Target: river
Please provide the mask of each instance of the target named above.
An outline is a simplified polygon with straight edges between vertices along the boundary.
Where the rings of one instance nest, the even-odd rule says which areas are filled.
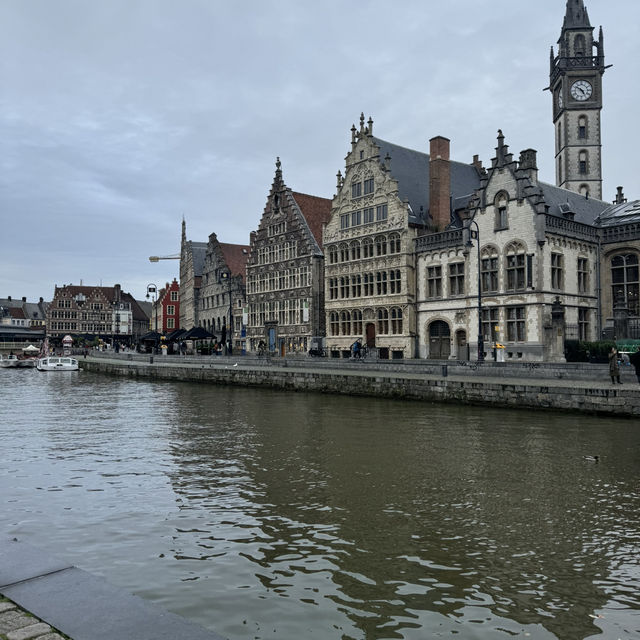
[[[366,639],[452,637],[484,640],[517,637],[576,640],[593,636],[625,640],[640,638],[640,427],[637,421],[545,412],[506,410],[115,378],[84,372],[45,372],[0,369],[0,536],[16,536],[233,640]],[[599,455],[599,462],[586,461],[585,455]]]

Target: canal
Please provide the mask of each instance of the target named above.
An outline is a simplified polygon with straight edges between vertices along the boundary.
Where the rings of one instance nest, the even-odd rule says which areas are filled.
[[[594,636],[626,640],[640,637],[640,426],[637,421],[544,412],[529,412],[114,378],[86,372],[44,373],[0,369],[0,537],[12,536],[48,550],[63,559],[234,640],[367,639],[449,637],[484,640],[517,637],[576,640]],[[583,458],[588,455],[600,456],[596,464]]]

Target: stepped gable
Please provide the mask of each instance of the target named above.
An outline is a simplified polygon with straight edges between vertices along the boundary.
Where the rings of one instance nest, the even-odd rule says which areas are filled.
[[[429,184],[430,174],[430,155],[425,153],[403,147],[386,141],[376,137],[372,138],[380,150],[381,163],[388,154],[390,158],[390,172],[393,178],[398,181],[398,195],[401,200],[408,200],[411,210],[409,222],[416,224],[425,224],[427,218],[426,214],[429,210],[430,194]],[[480,185],[480,176],[478,170],[472,165],[451,160],[449,164],[451,175],[450,182],[451,194],[457,208],[463,208],[469,201],[474,192]],[[423,215],[419,215],[422,209]]]
[[[323,225],[329,221],[331,212],[332,200],[325,198],[310,195],[297,192],[290,192],[304,217],[315,240],[320,248],[322,245],[322,231]]]
[[[241,276],[246,282],[246,269],[247,263],[250,253],[250,246],[244,245],[225,243],[218,243],[222,252],[224,261],[231,271],[232,276]]]

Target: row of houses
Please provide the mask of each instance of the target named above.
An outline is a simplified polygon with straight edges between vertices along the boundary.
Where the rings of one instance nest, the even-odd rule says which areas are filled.
[[[183,220],[180,273],[181,326],[202,326],[215,333],[231,325],[234,348],[256,351],[261,342],[276,353],[306,352],[321,341],[332,357],[348,357],[352,343],[359,339],[384,358],[490,358],[496,345],[504,346],[505,359],[562,360],[565,339],[596,340],[602,337],[627,337],[638,332],[638,259],[640,255],[640,201],[627,202],[620,188],[613,204],[539,181],[535,150],[525,149],[515,160],[500,131],[491,165],[485,168],[476,155],[469,164],[450,160],[450,140],[439,135],[431,140],[428,153],[401,147],[373,135],[373,121],[360,117],[360,128],[353,127],[344,170],[339,172],[333,200],[298,193],[286,186],[279,158],[262,217],[247,246],[221,244],[213,233],[206,244],[188,241]]]

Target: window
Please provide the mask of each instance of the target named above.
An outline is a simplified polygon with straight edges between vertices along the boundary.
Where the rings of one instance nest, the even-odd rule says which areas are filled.
[[[551,287],[554,289],[563,289],[564,281],[563,259],[563,255],[558,253],[551,253]]]
[[[331,300],[337,299],[338,297],[338,279],[336,278],[330,278],[329,281],[329,296]]]
[[[587,135],[587,120],[586,116],[580,116],[578,120],[578,139],[586,139]]]
[[[433,266],[427,268],[427,298],[442,298],[442,270],[441,266]]]
[[[364,295],[365,297],[374,296],[374,278],[373,273],[367,273],[363,275]]]
[[[350,312],[346,311],[342,311],[340,315],[341,323],[341,331],[342,335],[351,335],[351,319]]]
[[[495,203],[495,230],[503,230],[508,228],[508,218],[507,214],[508,200],[508,196],[502,192],[496,196]]]
[[[393,233],[389,235],[389,241],[388,246],[390,254],[400,253],[401,249],[401,244],[400,235],[397,233]]]
[[[481,278],[482,292],[494,292],[498,291],[498,258],[497,251],[492,248],[490,249],[486,249],[482,252],[481,267]]]
[[[349,228],[350,218],[350,214],[346,213],[348,214],[342,214],[341,217],[341,229],[345,229]]]
[[[499,318],[498,313],[499,311],[497,307],[482,308],[482,333],[485,345],[492,344],[495,340],[496,333],[499,327]]]
[[[401,274],[400,270],[391,270],[389,273],[389,290],[391,294],[397,293],[401,293]]]
[[[376,220],[378,221],[382,221],[387,220],[388,213],[388,209],[387,204],[382,204],[384,205],[378,205],[376,208]]]
[[[511,292],[524,290],[526,286],[525,270],[525,255],[523,246],[515,243],[507,246],[506,267],[506,291]]]
[[[333,245],[329,247],[329,260],[330,264],[334,264],[338,262],[338,251],[336,246],[334,245]]]
[[[352,297],[361,297],[361,274],[351,276]]]
[[[330,315],[330,327],[331,335],[336,335],[334,336],[340,335],[339,328],[340,330],[339,317],[337,312],[332,312]]]
[[[166,312],[168,316],[172,316],[175,315],[175,306],[173,305],[167,305],[167,310]]]
[[[170,298],[172,302],[178,301],[178,291],[172,291],[170,295]]]
[[[353,241],[350,245],[350,254],[351,260],[359,260],[360,258],[361,251],[360,250],[360,243],[357,241]]]
[[[587,294],[589,286],[589,281],[588,277],[589,273],[588,260],[587,258],[577,258],[577,281],[578,293]]]
[[[403,333],[403,314],[401,308],[391,308],[391,333],[398,335]]]
[[[584,341],[588,341],[590,336],[589,325],[589,309],[585,308],[578,308],[578,336],[579,340]]]
[[[175,327],[175,319],[173,318],[168,318],[167,321],[167,328],[170,329],[174,329]]]
[[[525,307],[521,306],[516,307],[509,307],[506,309],[507,335],[507,341],[512,342],[524,342],[526,338]]]
[[[339,246],[339,250],[340,260],[341,262],[345,262],[349,261],[349,249],[347,244],[344,243]]]
[[[365,195],[373,193],[374,189],[374,180],[373,178],[369,178],[364,181],[364,193]]]
[[[351,226],[357,226],[361,224],[361,214],[362,212],[358,210],[351,213]]]
[[[379,309],[377,316],[378,320],[377,327],[377,332],[380,334],[389,334],[389,314],[387,309]]]
[[[584,175],[588,173],[588,155],[587,151],[583,150],[579,152],[579,173]]]
[[[386,236],[376,236],[376,255],[378,256],[387,255],[387,243]]]
[[[638,259],[637,255],[632,254],[613,256],[611,263],[612,292],[614,305],[622,303],[626,306],[633,315],[639,315],[639,276]]]
[[[360,182],[354,182],[351,186],[351,197],[354,198],[360,197],[362,194],[362,183]]]
[[[464,278],[465,266],[463,262],[453,263],[449,265],[449,295],[451,296],[464,295]]]
[[[367,238],[362,241],[362,250],[363,258],[370,258],[374,256],[374,246],[372,238]]]
[[[364,224],[366,224],[374,222],[374,210],[371,206],[370,208],[366,208],[363,210],[363,214]]]
[[[376,275],[377,295],[387,295],[387,272],[385,271],[383,272],[377,272]]]
[[[349,298],[349,276],[344,276],[340,278],[340,298]]]
[[[353,326],[352,324],[353,335],[361,335],[363,330],[362,323],[362,311],[358,310],[354,310],[352,314],[352,320]]]

